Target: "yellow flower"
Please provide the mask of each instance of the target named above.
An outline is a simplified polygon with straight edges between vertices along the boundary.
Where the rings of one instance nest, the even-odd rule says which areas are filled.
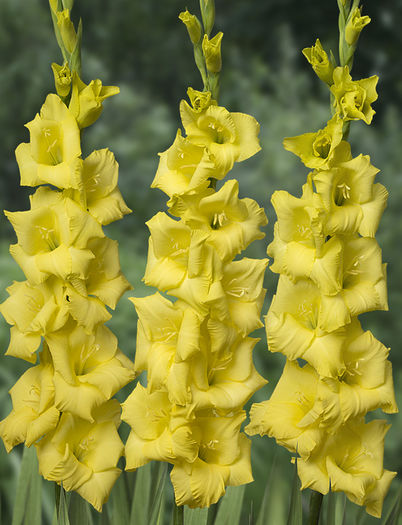
[[[321,44],[319,39],[317,39],[315,45],[309,48],[304,48],[302,51],[304,55],[308,61],[319,78],[325,82],[329,85],[333,84],[333,76],[334,67],[330,61],[329,62],[328,56]]]
[[[374,237],[381,217],[386,205],[388,193],[384,186],[378,183],[373,185],[374,179],[379,170],[372,165],[369,156],[360,155],[355,158],[338,164],[325,171],[318,171],[312,174],[312,180],[327,212],[327,217],[325,229],[327,235],[359,232],[363,237]]]
[[[187,94],[190,100],[193,110],[193,114],[202,113],[208,106],[213,105],[217,106],[217,102],[211,98],[211,91],[198,91],[190,87],[187,90]]]
[[[193,44],[197,44],[200,40],[201,36],[201,25],[197,17],[193,15],[186,9],[186,11],[180,13],[179,18],[186,26],[191,40]]]
[[[268,261],[267,259],[255,259],[243,258],[243,259],[227,263],[223,268],[222,280],[216,280],[211,286],[208,300],[206,302],[211,308],[211,318],[232,323],[238,332],[244,336],[257,329],[263,326],[260,318],[260,314],[266,291],[263,287],[263,283],[265,271]]]
[[[276,439],[277,443],[292,452],[298,453],[302,458],[307,457],[319,446],[322,440],[326,439],[326,435],[319,427],[319,421],[305,422],[306,417],[313,407],[316,399],[318,382],[318,375],[312,367],[307,364],[301,368],[296,361],[287,360],[282,375],[269,400],[253,404],[250,413],[250,422],[245,431],[250,435],[267,435]]]
[[[40,285],[33,286],[26,282],[14,282],[7,290],[10,296],[0,306],[0,312],[8,323],[12,326],[10,332],[10,343],[5,355],[11,355],[33,363],[37,360],[35,353],[41,342],[42,337],[63,327],[68,317],[68,309],[64,294],[64,287],[62,281],[52,277]]]
[[[10,247],[10,252],[16,261],[21,267],[29,281],[34,285],[44,281],[50,275],[54,275],[66,280],[74,276],[84,279],[87,274],[89,263],[94,257],[93,253],[87,248],[89,240],[95,237],[104,237],[101,226],[74,201],[59,192],[55,192],[46,187],[40,187],[31,198],[31,210],[22,212],[5,212],[17,235],[18,243]]]
[[[345,368],[342,356],[343,341],[345,336],[342,327],[350,321],[350,315],[341,297],[327,297],[323,296],[317,286],[310,281],[301,280],[294,284],[284,275],[281,275],[278,284],[277,293],[274,297],[266,319],[267,340],[270,351],[282,353],[291,360],[302,358],[315,368],[320,376],[329,377],[337,377],[342,374]]]
[[[359,37],[362,30],[365,26],[371,22],[370,16],[361,16],[361,7],[355,7],[349,16],[348,22],[347,22],[345,30],[345,41],[350,45],[355,45]]]
[[[196,145],[192,143],[186,138],[182,137],[180,129],[178,131],[174,143],[169,149],[160,154],[160,159],[157,171],[154,179],[151,185],[152,188],[158,188],[165,192],[169,197],[186,193],[201,193],[208,188],[211,177],[215,177],[214,163],[210,161],[210,156],[205,147]]]
[[[57,20],[57,25],[60,31],[60,33],[65,49],[71,54],[74,50],[77,40],[77,36],[75,31],[74,26],[70,18],[70,12],[68,8],[58,12],[56,8],[55,12]]]
[[[171,475],[177,505],[187,505],[191,508],[198,507],[205,507],[217,502],[224,493],[227,485],[237,486],[253,481],[250,460],[250,447],[251,443],[243,434],[239,434],[240,425],[244,419],[244,412],[240,411],[230,417],[198,416],[195,423],[199,432],[199,449],[198,456],[193,462],[183,461],[175,462]]]
[[[42,184],[50,184],[59,188],[73,188],[78,189],[80,186],[81,156],[80,135],[76,120],[73,115],[56,94],[49,94],[39,114],[36,115],[35,119],[26,125],[30,133],[30,142],[20,144],[17,148],[15,153],[21,176],[21,186],[36,186]]]
[[[376,85],[378,81],[378,76],[374,76],[364,79],[353,81],[350,75],[348,66],[338,67],[334,70],[333,76],[334,83],[331,87],[331,91],[335,98],[335,103],[336,110],[344,120],[363,120],[366,124],[370,124],[375,113],[371,105],[378,97],[376,90]]]
[[[94,415],[95,422],[91,423],[68,413],[63,413],[56,429],[41,440],[36,444],[39,463],[39,471],[44,478],[59,484],[63,483],[63,488],[67,491],[75,490],[97,510],[101,512],[102,506],[107,500],[112,487],[121,472],[116,466],[118,461],[124,450],[124,446],[118,434],[120,407],[117,400],[111,400],[99,407]]]
[[[10,390],[13,405],[13,409],[7,417],[0,422],[0,434],[8,453],[16,445],[25,441],[26,446],[30,446],[40,438],[55,428],[59,420],[59,411],[54,405],[53,367],[47,351],[45,349],[41,355],[41,364],[27,370]]]
[[[70,93],[72,78],[71,72],[69,68],[67,63],[64,63],[62,67],[56,63],[52,63],[51,65],[54,76],[56,90],[57,94],[61,97],[66,97]]]
[[[211,39],[207,38],[209,37],[205,33],[202,42],[202,48],[206,64],[207,70],[213,73],[219,73],[221,69],[222,65],[221,52],[221,42],[223,37],[223,33],[219,32]]]
[[[103,86],[100,79],[93,80],[87,85],[80,79],[76,72],[73,73],[72,92],[69,108],[76,119],[80,128],[84,128],[89,126],[98,119],[103,109],[102,102],[107,98],[115,95],[120,92],[119,88],[115,86]]]
[[[95,150],[83,161],[82,182],[86,198],[86,206],[89,212],[100,224],[105,225],[122,218],[126,214],[131,213],[131,211],[126,205],[117,186],[118,178],[118,164],[115,159],[114,155],[108,148],[100,150]]]
[[[238,194],[239,189],[237,180],[229,180],[218,191],[199,195],[183,195],[173,199],[170,211],[173,215],[181,217],[191,230],[201,230],[207,233],[207,242],[212,245],[223,261],[229,260],[246,248],[252,241],[263,238],[264,234],[259,229],[268,223],[263,209],[258,206],[257,202],[249,198],[239,199]]]
[[[325,128],[314,133],[308,133],[294,137],[284,139],[283,144],[285,149],[295,154],[300,157],[305,166],[314,169],[325,169],[329,167],[334,156],[335,150],[341,142],[343,134],[342,130],[344,122],[340,119],[338,114],[335,114],[327,124]]]
[[[381,517],[382,502],[389,484],[396,473],[383,470],[383,457],[384,437],[389,427],[384,420],[375,420],[365,425],[364,420],[356,419],[341,428],[334,436],[330,436],[321,449],[307,459],[299,459],[297,463],[298,473],[302,483],[302,489],[309,487],[323,494],[328,493],[330,486],[332,491],[343,491],[351,501],[360,505],[367,505],[366,511],[376,517]]]
[[[198,443],[191,427],[191,423],[194,417],[187,413],[189,408],[171,405],[166,391],[160,390],[151,393],[139,383],[134,390],[122,405],[122,419],[128,423],[132,429],[127,440],[125,452],[127,464],[125,469],[132,470],[145,464],[151,460],[174,462],[177,458],[183,459],[191,463],[196,459],[198,452]]]
[[[228,352],[222,356],[215,354],[206,355],[200,358],[205,367],[205,360],[208,360],[207,371],[208,377],[205,383],[201,384],[195,380],[191,381],[192,401],[197,409],[213,408],[219,411],[232,411],[241,409],[248,400],[256,391],[264,386],[267,382],[256,370],[253,364],[252,353],[254,347],[258,339],[249,338],[238,339]],[[192,364],[192,371],[198,362],[194,359],[196,364]],[[205,340],[204,345],[209,344]]]
[[[180,105],[180,112],[183,124],[189,140],[198,146],[206,146],[212,156],[211,160],[215,163],[216,169],[215,178],[222,179],[233,166],[234,162],[242,162],[255,154],[261,149],[258,141],[259,124],[252,116],[241,113],[231,113],[223,107],[215,105],[209,105],[201,112],[194,110],[183,100]]]
[[[86,420],[94,422],[93,415],[97,407],[103,404],[125,385],[134,378],[134,374],[131,363],[117,347],[117,339],[111,331],[103,325],[99,325],[92,335],[87,335],[82,327],[70,322],[65,328],[48,336],[47,340],[54,365],[55,405],[62,413],[67,412]]]

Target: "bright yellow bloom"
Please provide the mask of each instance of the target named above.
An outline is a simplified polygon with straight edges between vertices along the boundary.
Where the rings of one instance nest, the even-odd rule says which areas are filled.
[[[263,281],[266,267],[268,263],[268,259],[254,259],[244,258],[226,264],[223,268],[223,272],[222,279],[214,281],[211,286],[208,300],[206,302],[211,308],[211,318],[233,324],[237,331],[244,336],[263,326],[260,319],[260,315],[266,291],[263,287]]]
[[[151,185],[152,188],[158,188],[165,192],[169,197],[186,193],[201,193],[208,188],[211,177],[215,177],[215,167],[206,148],[202,146],[197,146],[181,135],[181,131],[178,130],[175,140],[171,147],[164,152],[159,154],[160,158],[158,169]]]
[[[306,421],[306,417],[314,406],[317,394],[318,376],[313,367],[307,365],[300,367],[297,362],[287,360],[282,375],[269,400],[253,404],[250,414],[250,422],[245,430],[250,435],[260,434],[275,438],[278,444],[283,446],[292,452],[298,453],[302,458],[308,457],[320,444],[326,436],[319,427],[319,421]]]
[[[118,434],[120,407],[117,400],[111,400],[99,407],[94,415],[95,422],[91,423],[67,413],[63,413],[56,429],[41,440],[36,445],[39,463],[39,470],[45,479],[59,483],[63,483],[63,488],[67,491],[76,491],[100,512],[103,504],[107,501],[110,491],[121,471],[116,466],[118,461],[124,450],[124,446]]]
[[[87,248],[89,240],[96,237],[100,238],[105,237],[100,225],[74,201],[59,192],[52,191],[47,187],[40,187],[31,198],[31,210],[22,212],[5,212],[17,235],[18,243],[10,247],[10,253],[21,267],[29,281],[33,284],[41,283],[50,275],[54,275],[66,280],[74,276],[84,279],[87,274],[89,263],[94,257],[93,253]]]
[[[350,45],[355,45],[359,37],[361,32],[365,26],[371,22],[370,16],[361,16],[361,7],[355,7],[355,8],[350,15],[348,22],[345,29],[345,41]]]
[[[64,63],[62,67],[56,63],[52,63],[51,65],[54,76],[56,90],[58,95],[61,97],[66,97],[70,93],[72,78],[71,72],[69,68],[67,63]]]
[[[223,107],[215,105],[210,105],[200,112],[191,108],[184,99],[180,105],[180,112],[183,124],[189,140],[195,144],[207,147],[216,166],[215,178],[222,179],[233,166],[234,162],[240,162],[247,159],[255,154],[261,149],[258,141],[259,125],[252,116],[241,113],[231,113]]]
[[[126,205],[117,186],[118,178],[118,164],[115,159],[114,155],[108,148],[100,150],[95,150],[83,161],[82,182],[86,198],[86,206],[89,212],[100,224],[105,225],[122,218],[126,214],[131,213],[131,211]]]
[[[377,517],[381,517],[382,502],[389,485],[396,473],[383,470],[383,457],[384,437],[389,427],[384,420],[374,420],[367,424],[362,420],[356,419],[342,427],[333,437],[329,437],[321,449],[307,459],[299,459],[297,463],[298,473],[302,483],[302,489],[309,487],[323,494],[327,493],[331,487],[331,491],[343,491],[351,501],[360,505],[366,505],[367,512]]]
[[[73,74],[72,93],[69,108],[76,119],[80,128],[84,128],[89,126],[95,122],[99,117],[103,109],[102,102],[107,98],[115,95],[120,92],[119,88],[115,86],[103,86],[100,79],[93,80],[87,85],[83,82],[76,73]]]
[[[221,69],[222,65],[221,52],[221,42],[223,37],[223,33],[219,32],[211,39],[207,38],[209,37],[205,33],[202,42],[202,48],[205,59],[207,70],[213,73],[219,73]]]
[[[62,328],[66,322],[69,314],[62,281],[52,277],[40,285],[33,286],[26,282],[14,282],[6,291],[11,295],[0,306],[0,311],[8,324],[12,325],[10,332],[10,343],[5,355],[11,355],[35,363],[36,359],[35,353],[41,342],[41,338],[49,333],[56,331]]]
[[[359,232],[363,237],[374,237],[381,217],[386,205],[388,193],[384,186],[378,183],[373,185],[374,179],[379,170],[372,165],[369,156],[360,155],[356,158],[338,164],[325,171],[318,171],[312,174],[312,179],[317,191],[328,214],[325,230],[328,235]]]
[[[319,39],[317,39],[315,45],[309,48],[305,48],[302,50],[303,54],[311,65],[318,77],[329,85],[332,85],[333,81],[333,76],[334,67],[330,61],[327,54],[323,48]]]
[[[250,447],[251,443],[243,434],[239,434],[240,425],[244,418],[244,412],[240,411],[231,417],[198,417],[195,423],[199,432],[199,450],[197,459],[191,463],[184,461],[177,462],[171,473],[171,478],[175,492],[176,505],[188,504],[191,508],[198,507],[205,507],[217,502],[225,491],[225,486],[230,485],[236,486],[253,481],[250,460]]]
[[[350,75],[348,66],[338,67],[334,70],[333,76],[334,83],[331,87],[331,91],[335,98],[335,108],[342,118],[346,120],[363,120],[366,124],[370,124],[375,113],[371,105],[378,97],[376,90],[376,85],[379,77],[375,75],[369,78],[353,81]]]
[[[258,206],[257,202],[249,198],[239,199],[238,194],[239,189],[237,180],[228,180],[219,191],[198,195],[185,195],[174,198],[170,211],[174,215],[181,217],[186,224],[192,229],[205,231],[207,235],[206,242],[212,245],[223,261],[231,260],[234,256],[242,251],[254,240],[263,238],[264,234],[259,229],[268,223],[263,209]]]
[[[82,327],[78,326],[71,322],[63,329],[48,336],[47,339],[54,366],[55,406],[62,412],[67,412],[83,419],[93,422],[95,409],[103,404],[125,385],[134,378],[134,374],[131,363],[117,347],[117,339],[109,329],[100,324],[92,334],[87,335]]]
[[[48,351],[44,350],[41,354],[41,364],[27,370],[10,390],[13,405],[13,409],[7,417],[0,422],[0,434],[8,453],[16,445],[25,441],[26,446],[30,446],[45,434],[53,430],[58,423],[60,414],[58,409],[54,405],[53,366],[49,357]]]
[[[35,119],[26,125],[30,133],[30,142],[20,144],[15,152],[21,175],[21,185],[28,186],[36,186],[42,184],[50,184],[59,188],[80,188],[81,158],[80,135],[77,123],[73,115],[56,94],[49,94],[39,114],[36,115]]]
[[[284,139],[283,144],[285,149],[295,154],[300,157],[305,166],[314,169],[325,169],[329,167],[334,156],[335,150],[341,142],[342,138],[343,121],[340,119],[338,114],[335,114],[327,124],[325,128],[314,133],[308,133],[294,137]]]

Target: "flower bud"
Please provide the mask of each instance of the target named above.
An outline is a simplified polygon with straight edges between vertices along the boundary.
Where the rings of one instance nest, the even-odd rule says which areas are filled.
[[[193,89],[194,88],[189,87],[187,91],[188,96],[190,100],[192,106],[194,110],[198,113],[202,112],[205,109],[211,104],[211,94],[209,91],[205,91],[201,92]]]
[[[215,5],[214,0],[200,0],[200,6],[205,32],[208,36],[211,32],[214,25],[215,17]]]
[[[193,44],[199,43],[201,36],[201,25],[197,17],[193,15],[186,9],[186,11],[180,13],[179,18],[186,26],[191,40]]]
[[[64,9],[63,11],[56,13],[57,19],[57,23],[63,43],[67,51],[71,54],[75,48],[77,37],[73,24],[70,18],[70,13],[68,9]]]
[[[361,8],[356,7],[351,14],[347,23],[345,30],[345,39],[348,45],[353,45],[356,43],[363,28],[370,23],[371,20],[369,16],[361,16]]]
[[[69,68],[67,62],[61,66],[56,63],[52,63],[51,65],[54,76],[56,90],[57,94],[61,97],[65,97],[69,94],[71,86],[72,79],[71,72]]]
[[[302,50],[303,54],[311,65],[314,71],[318,77],[329,85],[333,85],[333,80],[332,76],[334,67],[329,60],[327,54],[323,48],[319,39],[317,39],[315,45],[309,48],[305,48]]]
[[[202,48],[206,63],[207,70],[212,73],[218,73],[221,69],[222,65],[221,54],[221,44],[223,33],[219,31],[210,41],[207,35],[204,36],[202,43]]]

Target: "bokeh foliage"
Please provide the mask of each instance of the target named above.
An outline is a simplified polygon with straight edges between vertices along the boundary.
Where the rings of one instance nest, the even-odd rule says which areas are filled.
[[[121,94],[105,103],[104,113],[96,125],[84,135],[84,155],[96,148],[110,147],[120,164],[120,188],[133,214],[108,229],[108,236],[119,240],[123,270],[139,296],[148,293],[140,280],[144,272],[148,231],[144,224],[156,211],[166,209],[161,192],[149,188],[157,166],[157,152],[169,147],[179,125],[178,104],[189,85],[201,89],[186,30],[176,17],[182,9],[198,10],[198,1],[170,0],[166,2],[155,0],[76,0],[73,16],[83,18],[83,76],[86,81],[100,77],[105,84],[120,85]],[[261,124],[262,153],[236,167],[231,173],[240,180],[240,195],[254,197],[268,212],[267,240],[255,242],[248,255],[263,257],[267,243],[271,240],[274,216],[269,200],[273,191],[282,188],[297,195],[306,176],[305,169],[296,157],[283,150],[281,143],[284,137],[318,129],[324,125],[329,115],[327,90],[314,75],[301,53],[302,48],[311,45],[319,36],[324,45],[336,51],[337,31],[337,1],[278,0],[247,2],[243,0],[217,0],[216,28],[224,31],[221,103],[231,110],[251,113]],[[374,165],[382,170],[378,178],[390,191],[389,203],[377,237],[388,265],[390,312],[376,312],[362,317],[363,325],[390,348],[398,401],[402,407],[402,354],[400,350],[402,299],[402,223],[400,211],[402,200],[402,78],[400,64],[402,49],[402,0],[383,2],[368,0],[363,9],[373,19],[359,41],[353,75],[357,78],[380,74],[379,101],[374,105],[377,113],[370,128],[362,123],[353,124],[350,139],[354,153],[370,154]],[[0,207],[11,211],[27,209],[29,189],[20,188],[18,170],[13,151],[19,143],[29,138],[24,124],[32,119],[54,85],[49,62],[62,60],[54,38],[47,0],[0,0]],[[274,455],[278,465],[270,499],[273,523],[286,523],[292,473],[288,454],[266,438],[255,438],[253,452],[255,483],[247,487],[245,502],[259,506]],[[8,456],[0,444],[0,492],[4,522],[9,524],[21,458],[20,448]],[[12,358],[2,356],[8,344],[8,326],[0,319],[0,419],[9,412],[11,405],[7,391],[26,367]],[[133,359],[136,324],[133,306],[123,297],[111,322],[119,338],[121,348]],[[13,241],[13,234],[5,218],[0,216],[0,300],[6,297],[5,287],[22,275],[8,254],[8,244]],[[271,383],[255,395],[255,402],[266,398],[273,389],[282,367],[282,357],[267,353],[263,331],[256,352],[256,367]],[[402,418],[396,415],[386,441],[385,467],[402,472]],[[265,313],[278,278],[268,271],[266,281],[268,292]],[[53,494],[45,490],[43,515],[50,519]],[[129,392],[131,386],[120,395],[123,400]],[[393,493],[399,483],[394,481]]]

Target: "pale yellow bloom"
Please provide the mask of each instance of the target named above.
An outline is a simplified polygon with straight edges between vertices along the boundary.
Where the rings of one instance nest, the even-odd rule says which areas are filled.
[[[221,180],[233,166],[234,162],[240,162],[247,159],[255,154],[261,149],[258,141],[259,124],[252,116],[241,113],[230,113],[226,108],[215,105],[209,105],[201,112],[194,110],[183,100],[180,105],[180,112],[183,124],[189,140],[195,144],[207,147],[215,164],[217,171],[214,177]]]
[[[45,434],[53,430],[58,423],[60,414],[58,409],[54,405],[54,398],[53,367],[46,348],[41,355],[41,364],[27,370],[10,390],[13,405],[13,409],[7,417],[0,422],[0,434],[8,453],[16,445],[25,441],[26,446],[30,446]]]
[[[202,48],[206,64],[207,70],[213,73],[219,73],[221,69],[222,65],[221,52],[221,42],[223,37],[223,33],[219,32],[211,39],[207,38],[209,37],[205,33],[202,42]]]
[[[39,471],[45,479],[59,483],[63,483],[63,488],[67,491],[75,490],[96,509],[100,512],[103,505],[107,500],[112,487],[121,471],[116,466],[118,461],[124,450],[124,446],[118,434],[120,407],[117,400],[111,400],[99,407],[94,415],[95,422],[91,423],[68,413],[63,413],[56,429],[41,440],[36,445],[39,463]]]
[[[100,224],[105,225],[122,218],[126,214],[131,213],[131,211],[126,205],[117,186],[118,178],[118,164],[115,159],[114,155],[108,148],[100,150],[96,150],[89,155],[83,162],[82,179],[83,188],[85,192],[86,206],[90,214],[93,215]]]
[[[20,144],[15,152],[21,175],[21,186],[36,186],[42,184],[49,184],[61,188],[73,188],[77,189],[81,186],[80,175],[82,162],[80,158],[81,152],[79,128],[73,115],[56,94],[49,94],[41,109],[40,114],[36,115],[35,119],[26,125],[30,133],[30,142]]]
[[[305,166],[314,169],[325,169],[329,167],[334,156],[335,150],[342,141],[343,133],[343,121],[336,113],[327,124],[325,128],[313,133],[307,133],[295,137],[285,138],[283,142],[284,148],[300,157]]]
[[[64,63],[62,67],[56,63],[52,63],[51,65],[54,76],[56,90],[58,95],[61,97],[66,97],[70,93],[72,78],[71,72],[69,68],[67,63]]]
[[[117,86],[103,86],[100,79],[93,80],[87,85],[81,80],[76,72],[73,73],[72,92],[69,108],[76,119],[80,128],[84,128],[89,126],[98,119],[103,109],[102,103],[107,98],[121,92]]]
[[[10,247],[10,253],[21,267],[29,281],[33,284],[42,283],[48,276],[53,275],[66,280],[74,276],[84,279],[87,274],[89,263],[94,257],[93,253],[87,248],[89,240],[95,237],[104,237],[100,224],[81,208],[78,204],[61,193],[53,191],[46,187],[40,187],[31,198],[31,210],[22,212],[5,212],[17,235],[18,243]]]
[[[319,78],[325,82],[329,85],[332,85],[333,81],[333,76],[334,66],[330,61],[327,54],[323,48],[319,39],[317,39],[315,45],[309,48],[304,48],[302,52],[308,61]]]
[[[361,32],[365,26],[371,22],[370,16],[361,16],[361,7],[356,7],[349,16],[349,19],[345,29],[345,41],[350,45],[356,44]]]
[[[70,18],[70,12],[68,8],[58,12],[56,8],[55,12],[57,20],[57,25],[60,31],[60,33],[65,49],[71,54],[74,50],[76,44],[77,38],[76,32],[73,24]]]
[[[33,363],[36,361],[36,352],[41,342],[42,337],[63,327],[68,317],[68,307],[65,298],[63,282],[51,276],[47,281],[39,285],[33,286],[26,282],[14,282],[6,291],[11,295],[0,306],[0,312],[8,323],[12,326],[10,332],[10,343],[6,354],[21,358]]]
[[[379,77],[375,75],[369,78],[353,81],[350,75],[348,66],[335,68],[333,75],[334,83],[331,87],[331,91],[335,98],[335,108],[342,118],[346,120],[363,120],[366,124],[370,124],[375,113],[371,105],[378,97],[376,90],[376,85]]]
[[[209,179],[216,176],[214,163],[210,160],[210,156],[207,150],[204,146],[197,146],[181,135],[181,131],[178,130],[175,140],[171,147],[160,155],[160,159],[157,171],[151,186],[153,188],[157,187],[163,191],[170,197],[177,194],[190,193],[202,193],[209,185]]]
[[[200,40],[201,36],[201,25],[197,17],[193,15],[187,10],[179,14],[179,19],[185,24],[189,34],[191,40],[193,44],[197,44]]]

